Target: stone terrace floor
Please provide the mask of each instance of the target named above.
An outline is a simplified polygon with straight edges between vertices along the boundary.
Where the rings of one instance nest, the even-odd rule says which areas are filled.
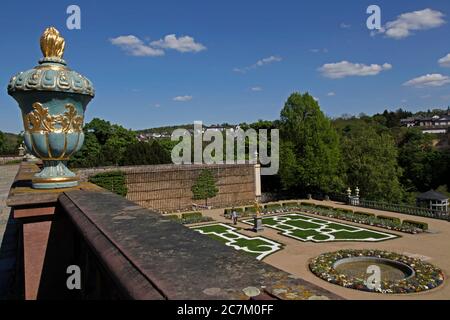
[[[267,257],[263,261],[278,268],[326,289],[346,299],[378,300],[385,299],[433,299],[446,300],[450,299],[450,282],[448,278],[450,274],[450,222],[446,221],[419,217],[370,209],[358,208],[357,210],[407,219],[426,222],[429,224],[429,232],[415,235],[398,232],[329,218],[325,219],[352,225],[360,226],[401,236],[398,238],[377,243],[357,242],[328,242],[322,243],[304,242],[281,235],[277,230],[267,228],[257,234],[252,231],[244,230],[238,231],[249,236],[262,236],[286,245],[283,249]],[[446,277],[445,283],[433,290],[417,294],[397,295],[387,295],[365,292],[349,289],[328,283],[318,278],[309,271],[309,260],[323,253],[337,251],[342,249],[376,249],[385,250],[416,257],[431,263],[443,270]],[[219,222],[232,223],[223,217],[223,209],[203,211],[204,216],[210,216]],[[333,202],[316,201],[303,201],[351,209],[356,208]],[[247,224],[239,222],[237,227],[244,229],[252,228]]]
[[[18,171],[19,165],[4,165],[0,167],[0,301],[11,297],[11,292],[10,290],[15,269],[17,242],[17,230],[15,225],[10,216],[10,208],[6,206],[6,200],[11,186]]]

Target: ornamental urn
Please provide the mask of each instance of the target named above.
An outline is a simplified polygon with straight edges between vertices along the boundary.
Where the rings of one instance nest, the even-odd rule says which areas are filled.
[[[72,187],[78,186],[79,180],[77,176],[66,167],[67,160],[82,147],[84,140],[83,126],[86,107],[94,95],[94,89],[91,81],[78,73],[68,68],[62,57],[64,53],[65,41],[54,27],[50,27],[45,30],[40,39],[40,46],[44,57],[39,61],[39,65],[32,69],[18,74],[12,77],[8,86],[8,92],[18,103],[22,113],[24,128],[24,139],[27,149],[35,156],[43,161],[42,171],[36,174],[32,180],[32,187],[38,189],[50,189]]]

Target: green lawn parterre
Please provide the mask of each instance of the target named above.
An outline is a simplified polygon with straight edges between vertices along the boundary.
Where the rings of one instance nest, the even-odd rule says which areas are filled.
[[[349,225],[335,222],[324,219],[319,219],[296,213],[279,216],[264,217],[263,222],[264,226],[281,231],[281,234],[305,242],[311,241],[316,242],[347,241],[353,241],[376,242],[397,238],[397,236],[392,234]],[[253,220],[245,220],[242,222],[249,224],[253,224]]]
[[[249,237],[238,232],[236,228],[222,223],[197,227],[193,227],[192,229],[202,234],[206,235],[227,245],[237,250],[241,250],[254,256],[260,261],[272,253],[276,252],[282,248],[282,244],[263,237]]]

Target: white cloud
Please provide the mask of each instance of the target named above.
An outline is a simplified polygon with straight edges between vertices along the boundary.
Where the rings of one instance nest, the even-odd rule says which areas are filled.
[[[165,49],[172,49],[181,52],[199,52],[207,49],[203,44],[195,42],[194,38],[187,36],[182,36],[177,38],[175,34],[165,35],[164,39],[159,39],[161,40],[150,42],[150,46]]]
[[[111,43],[119,47],[132,56],[149,56],[153,57],[166,55],[164,50],[172,49],[181,52],[199,52],[206,49],[204,45],[195,42],[194,38],[187,36],[183,36],[178,38],[173,34],[166,36],[160,40],[151,42],[147,45],[144,41],[133,35],[120,36],[115,38],[109,39]]]
[[[315,49],[310,49],[310,52],[315,53],[320,53],[320,52],[324,53],[328,53],[328,49],[326,48],[321,49],[313,48]]]
[[[342,61],[337,63],[329,63],[324,65],[318,69],[324,76],[328,78],[335,79],[343,78],[351,76],[371,76],[379,74],[380,72],[392,69],[392,65],[387,63],[380,65],[376,64],[366,65],[358,63],[353,63],[346,61]]]
[[[335,92],[330,92],[326,95],[330,97],[332,96],[335,96],[336,95]]]
[[[194,97],[189,95],[186,95],[182,96],[177,96],[172,99],[175,101],[180,102],[184,102],[191,101],[193,98]]]
[[[352,27],[351,26],[350,24],[347,24],[343,22],[343,23],[340,24],[340,28],[344,29],[348,29]]]
[[[162,106],[158,103],[157,103],[153,106],[156,108],[158,108]]]
[[[403,84],[405,86],[412,86],[417,88],[432,87],[439,87],[444,85],[450,83],[450,77],[446,76],[444,76],[441,74],[429,74],[422,76],[412,79],[408,81]]]
[[[450,53],[448,54],[444,57],[438,60],[439,64],[443,67],[450,67]]]
[[[282,58],[278,56],[269,56],[271,57],[264,58],[258,61],[257,61],[256,65],[259,66],[261,66],[275,62],[279,62],[282,61]]]
[[[240,68],[234,68],[233,70],[234,72],[245,73],[253,69],[254,69],[270,64],[282,61],[282,58],[279,56],[270,56],[259,60],[254,64],[246,67]]]
[[[256,87],[252,87],[251,90],[251,91],[258,92],[262,91],[263,90],[262,87],[258,86],[254,86]]]
[[[396,20],[388,22],[380,31],[380,33],[384,33],[387,37],[395,39],[402,39],[412,35],[412,31],[417,31],[430,29],[439,27],[445,24],[444,16],[445,16],[442,12],[434,10],[428,8],[423,10],[405,13],[398,16]]]
[[[164,56],[164,51],[160,49],[153,48],[147,45],[140,39],[133,35],[128,35],[126,36],[118,36],[120,37],[110,39],[110,42],[114,45],[118,46],[129,54],[135,56]]]

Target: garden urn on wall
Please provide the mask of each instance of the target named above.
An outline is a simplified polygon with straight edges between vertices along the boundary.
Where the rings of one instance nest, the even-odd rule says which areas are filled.
[[[18,103],[22,113],[24,128],[24,139],[27,149],[35,156],[43,160],[43,169],[32,178],[32,187],[38,189],[50,189],[72,187],[78,186],[78,177],[66,167],[67,160],[82,147],[84,140],[83,127],[85,110],[89,102],[94,96],[94,89],[91,81],[78,73],[68,68],[62,57],[64,53],[65,41],[54,27],[50,27],[45,30],[40,39],[40,45],[44,58],[39,61],[39,65],[32,69],[13,76],[8,86],[8,92]]]

